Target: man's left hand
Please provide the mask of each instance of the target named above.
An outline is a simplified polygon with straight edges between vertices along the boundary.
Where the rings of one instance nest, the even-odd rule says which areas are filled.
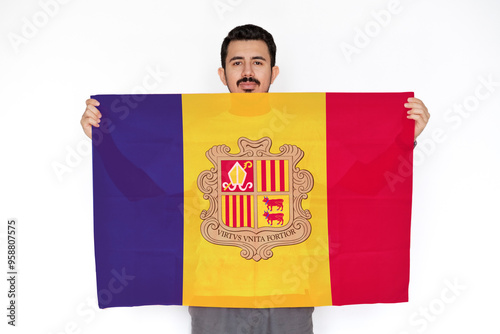
[[[415,120],[415,140],[420,134],[424,129],[429,121],[430,115],[427,108],[421,100],[417,98],[408,98],[408,102],[403,105],[407,108],[412,108],[408,112],[407,118]]]

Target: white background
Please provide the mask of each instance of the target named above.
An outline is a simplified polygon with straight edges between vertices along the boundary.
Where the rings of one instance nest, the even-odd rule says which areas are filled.
[[[317,308],[314,313],[315,333],[499,333],[499,293],[500,217],[500,144],[498,136],[500,96],[500,2],[492,0],[459,1],[429,0],[402,0],[394,6],[389,0],[339,1],[206,0],[202,1],[110,1],[2,0],[0,4],[0,134],[1,162],[0,205],[1,267],[6,275],[6,220],[14,216],[19,222],[19,291],[18,328],[6,326],[7,287],[5,278],[0,281],[1,333],[92,333],[190,333],[190,319],[186,307],[159,306],[97,310],[93,245],[90,145],[79,124],[88,96],[100,93],[130,93],[138,91],[148,79],[148,93],[188,93],[227,92],[218,77],[220,44],[229,30],[238,24],[252,23],[263,26],[273,34],[278,46],[277,63],[282,71],[270,91],[277,92],[372,91],[412,91],[426,103],[432,116],[415,152],[410,303]],[[357,51],[349,56],[341,50],[349,45]],[[67,166],[57,174],[54,166]],[[151,72],[159,73],[153,82]]]

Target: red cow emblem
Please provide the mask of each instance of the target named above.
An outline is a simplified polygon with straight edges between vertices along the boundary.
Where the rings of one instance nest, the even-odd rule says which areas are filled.
[[[272,226],[272,222],[275,221],[277,221],[277,225],[283,225],[284,219],[284,215],[283,213],[269,214],[268,210],[267,212],[266,210],[263,215],[267,220],[268,222],[268,224]]]
[[[272,211],[273,206],[277,206],[277,209],[281,211],[283,211],[283,204],[284,200],[282,199],[272,199],[270,200],[267,196],[265,197],[264,197],[263,201],[266,205],[268,210],[271,211]]]

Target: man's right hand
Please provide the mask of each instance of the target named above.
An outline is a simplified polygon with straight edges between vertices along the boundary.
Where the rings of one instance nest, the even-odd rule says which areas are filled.
[[[96,107],[100,105],[98,101],[94,99],[87,99],[86,102],[86,109],[82,117],[80,122],[85,133],[89,138],[92,138],[92,126],[98,127],[101,120],[102,115]]]

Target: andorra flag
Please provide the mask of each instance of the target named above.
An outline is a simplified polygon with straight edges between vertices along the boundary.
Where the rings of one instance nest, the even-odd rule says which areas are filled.
[[[178,305],[262,308],[405,302],[408,298],[414,121],[408,119],[404,104],[413,93],[278,93],[226,94],[96,95],[103,116],[99,127],[93,129],[93,182],[95,250],[99,307],[149,305]]]

